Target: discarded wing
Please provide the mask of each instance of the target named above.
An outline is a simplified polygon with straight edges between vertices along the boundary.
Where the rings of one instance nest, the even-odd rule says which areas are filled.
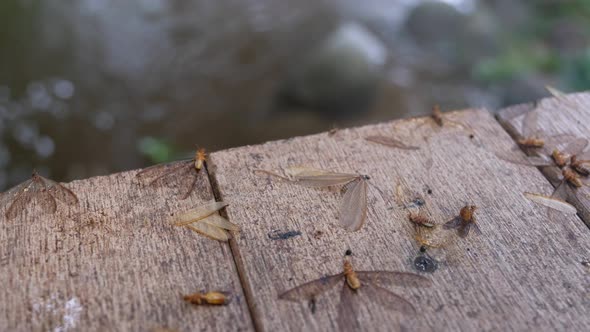
[[[578,190],[583,186],[588,186],[588,178],[583,178],[576,172],[568,167],[561,170],[561,174],[556,175],[554,174],[549,178],[555,177],[554,179],[560,181],[551,196],[552,199],[564,201],[584,201],[589,198],[582,194],[582,191]],[[551,207],[549,210],[549,217],[552,221],[558,219],[559,212],[565,212]]]
[[[176,217],[172,223],[176,226],[184,226],[198,233],[220,241],[228,241],[231,237],[229,231],[239,231],[239,227],[217,214],[217,211],[228,205],[227,203],[213,201],[183,213]]]
[[[32,178],[14,187],[6,192],[0,197],[8,207],[5,213],[5,217],[9,220],[14,219],[20,215],[24,211],[30,203],[34,201],[41,207],[44,212],[55,213],[57,209],[57,200],[67,205],[75,205],[79,202],[77,196],[70,190],[59,183],[44,177],[33,171]]]
[[[177,177],[182,179],[180,186],[181,200],[187,199],[196,186],[197,182],[199,178],[198,174],[202,167],[206,157],[206,155],[203,149],[198,149],[193,158],[162,164],[155,165],[144,169],[140,171],[136,174],[136,177],[140,182],[149,186],[153,186],[164,183],[168,180]]]
[[[548,85],[544,87],[546,88],[546,90],[553,96],[559,99],[564,99],[568,96],[565,93],[558,89]]]
[[[550,208],[562,212],[569,214],[576,214],[577,212],[576,208],[567,202],[555,197],[550,197],[539,194],[525,192],[524,195],[526,197],[530,200],[534,202]]]
[[[273,172],[262,170],[257,171],[280,178],[289,182],[307,187],[321,188],[344,185],[345,186],[345,193],[341,205],[339,217],[340,226],[350,231],[356,231],[360,229],[366,220],[367,212],[367,184],[368,176],[356,174],[331,172],[319,169],[304,167],[291,167],[285,169],[286,177]]]
[[[345,258],[344,265],[344,272],[334,275],[327,276],[304,284],[287,291],[279,295],[279,299],[294,301],[309,301],[314,304],[317,297],[341,283],[340,300],[338,307],[337,322],[341,329],[360,328],[356,315],[358,307],[361,301],[370,301],[391,310],[397,311],[407,315],[414,315],[416,311],[412,303],[382,286],[383,285],[391,285],[407,287],[429,287],[432,283],[428,278],[412,273],[389,271],[354,271],[349,260]]]
[[[396,148],[408,150],[419,150],[420,148],[416,146],[414,146],[408,145],[403,142],[392,137],[383,136],[377,135],[373,135],[375,136],[371,136],[365,137],[365,140],[375,143],[394,148]]]

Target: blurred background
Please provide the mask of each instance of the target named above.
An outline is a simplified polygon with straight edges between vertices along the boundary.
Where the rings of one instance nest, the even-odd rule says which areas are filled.
[[[469,0],[421,1],[399,0],[74,0],[51,1],[35,0],[0,0],[0,191],[28,178],[33,168],[56,180],[64,181],[126,170],[191,155],[197,145],[212,150],[325,131],[331,129],[429,113],[435,102],[445,110],[479,106],[494,109],[547,96],[543,86],[550,84],[568,92],[590,89],[590,0],[485,1]]]

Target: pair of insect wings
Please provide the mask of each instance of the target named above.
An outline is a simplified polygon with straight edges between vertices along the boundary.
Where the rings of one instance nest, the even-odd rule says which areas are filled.
[[[280,178],[289,182],[308,187],[322,188],[341,185],[345,186],[345,193],[341,205],[339,216],[339,221],[342,227],[350,231],[356,231],[361,228],[366,218],[367,212],[367,177],[358,174],[338,173],[306,167],[291,167],[285,169],[286,177],[272,172],[264,171],[263,172]]]
[[[278,296],[281,299],[297,302],[302,301],[314,301],[320,295],[335,287],[339,282],[342,283],[340,294],[340,301],[338,307],[338,314],[337,321],[340,327],[349,327],[358,325],[356,318],[356,303],[363,298],[368,301],[371,301],[390,310],[397,311],[407,315],[415,314],[416,311],[411,302],[379,285],[386,284],[409,287],[430,287],[431,281],[424,277],[410,273],[387,271],[356,271],[357,276],[361,282],[361,287],[356,290],[352,290],[348,285],[346,281],[345,273],[341,273],[324,277],[304,284],[287,291]]]
[[[59,183],[44,177],[34,172],[32,177],[28,180],[16,186],[4,193],[0,195],[0,199],[7,207],[5,215],[8,220],[18,217],[22,212],[26,210],[28,205],[34,201],[39,205],[42,210],[46,212],[55,213],[57,209],[57,200],[67,205],[74,205],[78,203],[78,198],[73,192]]]
[[[216,212],[229,204],[222,202],[211,201],[194,209],[188,211],[174,218],[173,224],[177,226],[184,226],[198,233],[220,241],[228,241],[231,237],[229,231],[239,231],[239,227],[218,214]]]

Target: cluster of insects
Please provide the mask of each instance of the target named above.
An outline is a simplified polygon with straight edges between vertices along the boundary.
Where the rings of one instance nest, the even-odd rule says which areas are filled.
[[[516,142],[525,154],[524,157],[520,151],[514,150],[507,153],[495,153],[499,158],[515,164],[536,167],[543,167],[550,180],[557,185],[550,196],[534,193],[524,192],[525,197],[552,210],[575,215],[576,209],[567,201],[581,200],[579,188],[589,185],[590,165],[590,150],[586,150],[589,144],[588,139],[580,138],[567,134],[543,137],[537,128],[538,113],[535,109],[525,114],[522,123],[521,131],[522,135]],[[554,95],[559,96],[556,91],[550,90]]]
[[[578,194],[578,188],[588,185],[588,178],[590,174],[590,151],[586,151],[588,140],[568,135],[545,137],[537,130],[538,112],[532,111],[525,115],[522,128],[522,136],[516,140],[520,149],[496,154],[500,159],[521,165],[554,168],[556,187],[550,196],[527,192],[523,195],[533,201],[556,211],[574,214],[577,210],[567,201]],[[394,271],[356,271],[353,267],[350,250],[345,253],[342,272],[311,281],[281,293],[279,299],[290,301],[307,301],[312,312],[316,311],[318,297],[341,284],[337,321],[341,327],[357,326],[356,312],[361,301],[371,301],[388,309],[411,315],[417,312],[412,303],[388,289],[387,286],[428,287],[432,285],[431,280],[419,274]],[[420,272],[434,272],[437,268],[437,261],[428,255],[429,249],[442,247],[452,238],[459,239],[482,234],[477,218],[478,206],[465,204],[453,215],[441,222],[433,219],[425,210],[425,200],[421,197],[409,197],[404,186],[399,184],[396,189],[396,201],[404,209],[415,240],[421,249],[414,262],[414,267]],[[308,167],[287,167],[278,172],[259,169],[253,171],[291,184],[311,188],[339,187],[343,190],[338,219],[339,226],[348,231],[355,232],[361,230],[368,216],[368,196],[369,186],[375,189],[387,203],[387,196],[380,188],[370,183],[371,177],[363,174],[331,171]],[[8,202],[5,214],[7,220],[14,220],[33,202],[47,213],[55,213],[59,204],[76,207],[79,199],[72,191],[60,184],[33,172],[32,178],[0,195],[3,202]],[[137,183],[149,187],[164,185],[172,181],[177,185],[179,200],[185,200],[196,189],[199,178],[207,182],[205,168],[206,152],[200,148],[191,159],[153,166],[140,171],[135,176]],[[240,228],[218,213],[229,204],[214,200],[190,210],[174,214],[171,219],[171,225],[183,227],[218,241],[228,241]],[[430,126],[434,131],[444,127],[455,127],[468,131],[471,138],[475,133],[468,125],[448,119],[436,106],[431,116],[420,120],[417,127]],[[184,300],[192,304],[224,305],[230,303],[231,293],[219,291],[205,291],[184,296]],[[391,148],[411,151],[420,149],[419,145],[409,144],[398,138],[380,135],[371,135],[363,138],[368,142]],[[284,240],[301,235],[299,231],[280,232],[276,231],[268,234],[270,240]]]

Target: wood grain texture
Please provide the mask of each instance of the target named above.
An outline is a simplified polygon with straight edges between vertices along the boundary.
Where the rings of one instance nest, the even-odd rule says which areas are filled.
[[[590,93],[569,94],[566,99],[554,98],[549,98],[543,99],[535,103],[523,104],[510,107],[499,111],[498,116],[499,121],[513,137],[517,137],[522,134],[522,122],[525,114],[531,111],[538,111],[538,129],[542,136],[550,136],[562,134],[568,134],[583,138],[590,140]],[[585,186],[576,190],[580,193],[575,197],[570,199],[570,203],[577,207],[579,214],[589,227],[590,225],[590,187]],[[543,173],[551,180],[553,181],[549,168],[540,168]]]
[[[405,329],[425,331],[524,330],[584,330],[590,323],[589,269],[581,263],[589,259],[590,232],[577,217],[566,217],[558,223],[549,221],[545,209],[523,198],[523,191],[551,193],[551,186],[537,169],[517,166],[497,159],[492,151],[514,148],[514,142],[488,112],[479,109],[445,115],[474,129],[475,137],[471,140],[466,129],[461,127],[435,128],[421,125],[427,119],[411,119],[338,131],[335,135],[322,134],[221,151],[211,155],[209,166],[218,196],[230,203],[226,211],[230,220],[243,228],[232,244],[257,328],[266,331],[335,330],[339,287],[318,299],[316,313],[312,315],[307,304],[276,300],[279,293],[325,275],[341,272],[344,252],[350,248],[353,253],[353,263],[357,270],[393,270],[415,272],[412,263],[418,252],[418,246],[413,239],[413,227],[406,219],[406,212],[395,206],[393,195],[397,183],[402,179],[413,193],[424,197],[426,209],[440,225],[458,214],[460,208],[468,203],[479,206],[477,216],[483,235],[460,240],[453,235],[450,245],[432,252],[440,261],[439,269],[429,276],[435,285],[431,288],[419,289],[388,288],[412,302],[419,312],[417,317],[405,317],[370,303],[362,303],[359,315],[360,326],[369,331]],[[370,185],[368,220],[360,231],[351,233],[339,227],[337,219],[342,192],[335,190],[302,187],[253,173],[253,169],[277,170],[296,164],[342,172],[358,172],[372,176],[370,182],[387,194],[385,200]],[[394,135],[412,145],[423,146],[419,151],[400,150],[366,142],[363,138],[369,135]],[[281,232],[298,231],[303,234],[283,240],[271,239],[277,230]],[[428,144],[422,139],[429,135]]]
[[[169,328],[177,331],[252,330],[251,320],[228,244],[201,237],[185,228],[175,227],[167,224],[171,214],[189,209],[213,198],[206,171],[201,173],[198,187],[187,200],[178,202],[174,183],[157,188],[144,187],[134,182],[135,171],[71,182],[66,186],[77,194],[81,204],[69,210],[61,203],[55,215],[44,214],[33,205],[22,218],[8,222],[4,219],[5,201],[0,212],[0,330],[23,331],[148,331],[160,328]],[[234,293],[234,299],[228,306],[214,307],[197,307],[184,302],[181,296],[201,290],[224,290]]]

